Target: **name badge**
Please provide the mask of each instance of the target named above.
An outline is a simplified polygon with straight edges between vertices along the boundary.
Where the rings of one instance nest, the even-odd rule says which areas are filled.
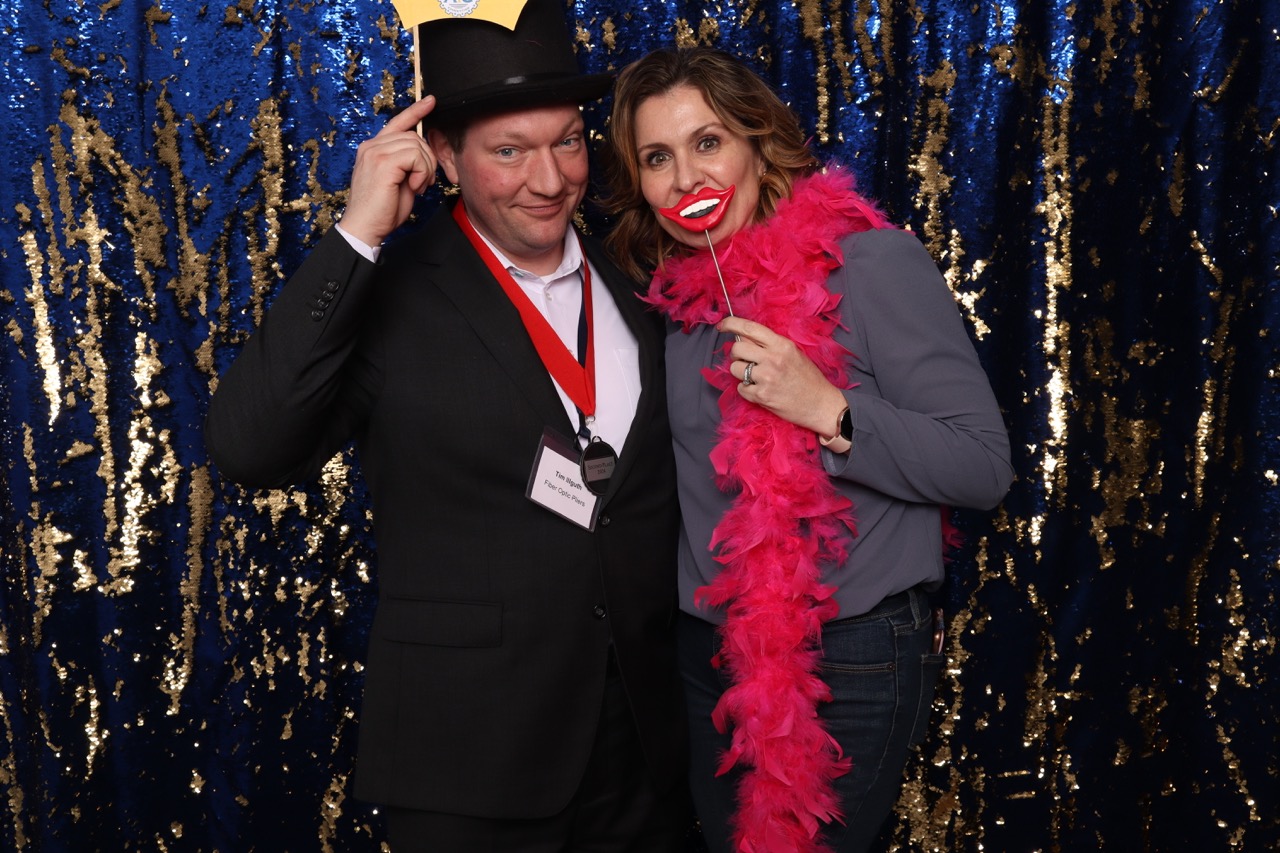
[[[530,500],[589,531],[594,531],[601,499],[589,490],[582,472],[581,454],[572,443],[550,429],[546,429],[537,451],[526,494]]]

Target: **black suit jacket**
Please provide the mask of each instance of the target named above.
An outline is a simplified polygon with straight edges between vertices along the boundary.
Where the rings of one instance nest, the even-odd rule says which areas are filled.
[[[385,248],[377,266],[361,258],[335,230],[325,236],[281,292],[263,323],[221,381],[210,406],[205,443],[223,474],[246,485],[277,487],[308,480],[354,435],[373,502],[380,596],[370,642],[360,733],[356,793],[363,799],[404,807],[499,818],[545,817],[564,808],[582,778],[601,708],[608,648],[613,643],[655,783],[663,790],[683,776],[684,714],[673,652],[676,514],[673,461],[666,411],[660,324],[592,239],[584,240],[586,251],[639,342],[642,392],[594,533],[582,529],[525,498],[536,450],[547,425],[570,437],[575,431],[516,311],[444,208],[420,232]]]

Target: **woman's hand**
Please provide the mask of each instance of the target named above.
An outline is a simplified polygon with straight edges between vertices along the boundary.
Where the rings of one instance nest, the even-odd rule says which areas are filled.
[[[765,408],[787,421],[811,430],[827,439],[838,433],[838,420],[846,405],[843,392],[824,377],[818,367],[789,339],[756,322],[737,317],[727,317],[716,326],[719,331],[736,335],[738,340],[732,345],[730,371],[739,381],[738,392],[742,398]],[[745,380],[750,365],[749,385]]]

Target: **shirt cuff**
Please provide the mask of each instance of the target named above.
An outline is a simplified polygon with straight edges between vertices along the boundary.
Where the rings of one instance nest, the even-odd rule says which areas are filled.
[[[335,224],[336,230],[343,236],[352,248],[369,261],[376,264],[381,250],[381,246],[371,246],[343,229],[340,223]]]

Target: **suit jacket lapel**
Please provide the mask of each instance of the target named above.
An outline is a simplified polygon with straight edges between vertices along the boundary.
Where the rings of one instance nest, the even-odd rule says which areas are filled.
[[[420,258],[434,269],[431,280],[452,301],[496,359],[546,423],[571,438],[578,428],[570,421],[551,378],[533,344],[515,307],[457,226],[446,206],[442,206],[424,231]],[[623,447],[605,501],[615,493],[634,464],[645,431],[665,393],[660,365],[663,356],[661,327],[638,296],[633,283],[614,267],[594,240],[583,239],[584,250],[638,342],[641,391],[633,424]]]
[[[446,209],[441,207],[426,230],[422,245],[422,258],[426,264],[436,268],[431,277],[433,282],[454,304],[471,325],[480,339],[546,423],[572,437],[577,427],[571,425],[555,387],[534,346],[516,309],[471,246]]]

